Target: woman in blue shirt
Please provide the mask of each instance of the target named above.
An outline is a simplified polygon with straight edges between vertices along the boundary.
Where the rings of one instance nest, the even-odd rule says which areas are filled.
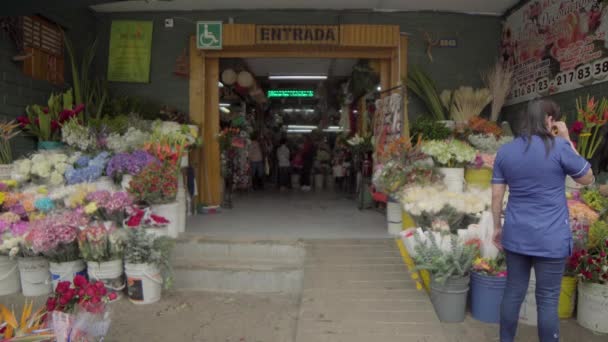
[[[579,184],[588,185],[595,181],[588,162],[578,154],[570,140],[566,124],[552,120],[559,109],[554,103],[546,101],[534,101],[529,104],[527,112],[520,119],[521,126],[512,142],[505,145],[498,151],[493,172],[492,187],[492,209],[495,226],[495,243],[505,251],[507,263],[507,283],[501,307],[500,342],[514,342],[520,309],[528,288],[531,267],[534,267],[536,282],[536,297],[538,309],[538,334],[541,342],[559,341],[558,300],[566,259],[570,255],[572,242],[565,189],[565,179],[568,174]],[[509,197],[504,219],[504,227],[501,223],[503,196],[508,185]],[[558,130],[555,137],[551,131]]]

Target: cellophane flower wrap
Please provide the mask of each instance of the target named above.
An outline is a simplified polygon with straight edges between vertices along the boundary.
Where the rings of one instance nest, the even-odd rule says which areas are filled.
[[[31,222],[29,231],[25,237],[26,244],[35,253],[43,255],[53,262],[66,262],[78,260],[80,257],[76,239],[79,231],[79,227],[84,226],[88,223],[89,219],[82,209],[64,211],[61,213],[54,213],[42,219]]]
[[[95,181],[104,175],[105,169],[110,157],[109,152],[102,152],[92,158],[88,156],[83,156],[77,159],[75,163],[67,168],[65,175],[66,180],[69,185],[87,182],[91,182]]]
[[[475,149],[469,145],[459,140],[434,140],[423,143],[422,148],[422,152],[432,157],[436,163],[443,167],[463,167],[468,164],[474,162],[476,155]]]
[[[47,299],[46,308],[51,315],[51,323],[57,342],[80,341],[101,341],[108,331],[110,324],[110,314],[106,304],[117,298],[117,294],[108,291],[102,281],[90,282],[83,276],[77,275],[72,282],[68,281],[59,282],[54,293]]]
[[[113,260],[122,260],[125,247],[128,235],[126,230],[122,228],[117,228],[116,224],[109,222],[103,222],[95,221],[79,232],[78,237],[78,243],[83,259],[88,262],[105,262]]]

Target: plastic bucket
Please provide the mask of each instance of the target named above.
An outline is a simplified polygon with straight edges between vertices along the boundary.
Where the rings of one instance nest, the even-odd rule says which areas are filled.
[[[12,178],[13,165],[11,164],[0,164],[0,180],[8,180]]]
[[[115,191],[117,187],[116,186],[111,178],[106,176],[101,177],[92,183],[96,186],[97,191],[98,190]]]
[[[58,263],[50,262],[50,270],[52,282],[52,287],[53,291],[54,291],[58,283],[63,281],[67,281],[71,282],[76,275],[86,276],[86,263],[82,260],[77,260],[75,261]]]
[[[466,313],[467,297],[469,286],[470,277],[457,278],[449,278],[446,283],[442,285],[432,280],[430,286],[430,291],[431,301],[438,317],[441,322],[448,323],[459,323],[464,321]]]
[[[18,293],[20,289],[20,282],[18,269],[16,260],[12,260],[7,256],[0,256],[0,296]]]
[[[122,176],[121,184],[121,188],[126,191],[129,189],[131,180],[133,179],[133,176],[131,175],[126,174]]]
[[[506,286],[506,277],[487,276],[476,272],[472,272],[471,277],[471,312],[474,319],[488,323],[500,323],[500,308],[504,290]]]
[[[117,293],[120,298],[126,286],[124,275],[123,263],[121,259],[104,262],[87,262],[87,271],[90,281],[102,281],[108,291]]]
[[[464,182],[465,184],[464,175],[464,168],[438,168],[438,170],[444,177],[444,183],[449,191],[457,193],[462,193],[464,190]]]
[[[403,228],[402,219],[402,214],[403,216],[402,209],[400,203],[390,200],[387,204],[386,212],[387,214],[387,221],[388,233],[394,235],[399,235]]]
[[[487,168],[476,169],[468,168],[465,171],[464,177],[468,188],[474,187],[479,188],[489,188],[491,183],[492,175],[492,170]]]
[[[163,217],[170,221],[166,228],[168,234],[167,235],[173,238],[177,238],[179,231],[178,204],[177,201],[172,203],[159,205],[153,205],[151,209],[152,209],[152,213]]]
[[[129,300],[135,304],[149,304],[159,301],[161,297],[162,283],[162,277],[157,266],[152,264],[133,264],[125,263],[125,271],[127,278],[127,289]]]
[[[535,274],[533,269],[531,272],[528,289],[524,300],[521,306],[520,311],[519,322],[524,324],[536,326],[537,324],[537,306],[535,294],[536,288]]]
[[[41,296],[51,293],[52,288],[51,276],[49,270],[49,264],[46,259],[39,257],[33,257],[29,258],[18,258],[18,267],[20,274],[22,292],[24,296]]]
[[[574,310],[576,297],[577,282],[577,278],[568,276],[564,276],[562,280],[559,302],[558,311],[559,318],[564,319],[573,317]]]
[[[402,211],[402,230],[406,230],[407,229],[416,227],[416,225],[412,217],[406,211]]]
[[[578,286],[578,307],[577,320],[580,325],[597,333],[608,333],[608,285],[604,285],[591,283],[584,283],[580,282]]]
[[[52,150],[54,151],[63,149],[64,146],[62,142],[54,141],[38,141],[37,146],[39,151],[40,150]]]

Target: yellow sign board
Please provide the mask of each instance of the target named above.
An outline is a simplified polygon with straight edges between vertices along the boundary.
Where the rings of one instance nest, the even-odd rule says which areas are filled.
[[[339,30],[339,25],[256,25],[256,43],[262,45],[274,45],[278,44],[287,45],[303,45],[307,44],[324,45],[338,45],[340,41]]]

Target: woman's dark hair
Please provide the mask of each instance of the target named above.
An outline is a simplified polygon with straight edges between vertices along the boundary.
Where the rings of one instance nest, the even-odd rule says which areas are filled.
[[[520,119],[520,127],[516,135],[527,140],[526,152],[528,150],[532,142],[532,136],[538,136],[543,141],[548,155],[555,143],[553,134],[550,131],[546,126],[546,117],[550,116],[555,120],[559,120],[561,116],[558,106],[553,102],[545,100],[536,100],[529,102],[526,112],[523,112]]]

